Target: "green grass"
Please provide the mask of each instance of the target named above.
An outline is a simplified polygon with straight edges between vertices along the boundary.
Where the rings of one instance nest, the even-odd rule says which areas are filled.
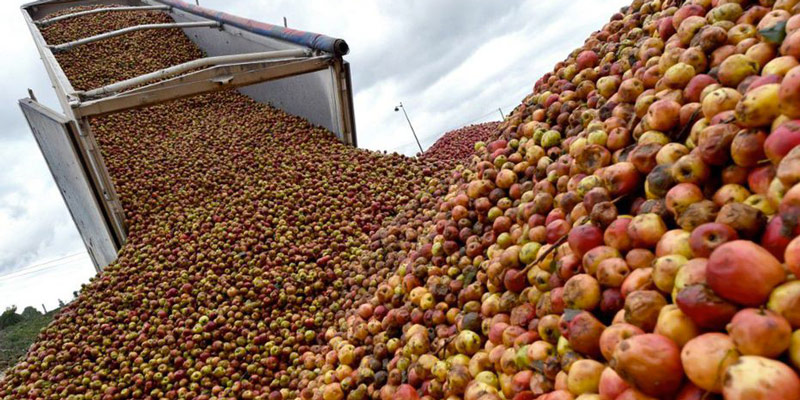
[[[54,310],[44,315],[39,314],[4,329],[0,330],[0,377],[6,369],[11,367],[17,363],[21,357],[25,355],[29,347],[35,340],[40,331],[51,322],[57,310]]]

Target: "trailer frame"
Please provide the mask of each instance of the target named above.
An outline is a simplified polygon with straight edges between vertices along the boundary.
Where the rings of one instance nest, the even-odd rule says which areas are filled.
[[[223,90],[236,89],[260,102],[266,102],[322,125],[334,132],[343,143],[357,147],[349,64],[341,58],[350,50],[343,40],[254,21],[175,0],[44,0],[22,5],[21,10],[64,114],[53,111],[29,98],[21,99],[20,104],[31,127],[44,156],[98,272],[111,263],[127,240],[128,229],[122,205],[89,122],[91,118]],[[179,28],[209,56],[98,88],[75,90],[57,60],[54,53],[139,30]],[[102,13],[139,11],[168,12],[175,24],[145,24],[60,44],[47,43],[39,29],[62,20],[87,16],[102,17]],[[110,6],[47,18],[51,13],[79,5],[106,5]],[[53,151],[53,146],[41,140],[60,140],[61,145],[71,143],[72,151]],[[83,185],[67,185],[77,179],[86,180]],[[89,190],[93,202],[83,192]],[[57,168],[69,164],[72,168]],[[60,129],[53,121],[63,125]]]

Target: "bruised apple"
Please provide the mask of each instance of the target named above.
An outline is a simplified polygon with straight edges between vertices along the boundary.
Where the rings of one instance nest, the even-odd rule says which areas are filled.
[[[792,329],[787,320],[773,311],[761,309],[749,308],[738,312],[727,326],[727,331],[741,354],[748,355],[757,355],[769,358],[776,358],[789,348],[791,340]]]
[[[703,389],[711,392],[720,393],[722,389],[725,371],[728,366],[736,362],[739,358],[739,354],[733,341],[729,336],[721,333],[706,333],[689,340],[683,347],[681,351],[681,359],[683,368],[687,376],[694,384]]]
[[[782,362],[758,356],[741,356],[738,361],[728,367],[725,373],[724,384],[722,391],[725,400],[791,400],[800,398],[800,380],[795,371]]]
[[[606,359],[610,361],[617,346],[624,340],[636,335],[644,334],[645,332],[637,326],[626,323],[617,323],[611,325],[602,332],[599,342],[601,353]]]
[[[610,365],[622,378],[647,395],[663,397],[674,393],[680,388],[680,384],[683,378],[683,369],[681,363],[680,350],[676,344],[666,337],[656,334],[645,334],[634,336],[622,341],[614,351]]]
[[[705,329],[723,329],[732,318],[738,310],[736,306],[715,294],[714,291],[709,288],[704,284],[693,284],[678,290],[675,302],[684,314],[685,314],[699,327]]]

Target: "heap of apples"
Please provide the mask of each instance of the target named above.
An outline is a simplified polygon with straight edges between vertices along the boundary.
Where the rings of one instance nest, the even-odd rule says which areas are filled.
[[[447,163],[449,165],[454,165],[458,163],[468,164],[477,150],[487,142],[496,139],[499,122],[488,122],[486,123],[474,124],[447,132],[418,157],[424,160],[434,160]]]
[[[0,398],[105,398],[383,399],[630,400],[657,399],[800,400],[800,2],[796,0],[636,0],[534,84],[533,91],[486,140],[458,165],[441,152],[415,159],[356,150],[339,144],[329,133],[235,93],[218,93],[92,121],[130,222],[132,234],[117,263],[107,269],[44,331],[26,359],[0,380]],[[183,35],[148,38],[147,43],[97,42],[93,48],[127,75],[202,56]],[[62,23],[44,31],[55,42],[164,17],[159,13]],[[113,70],[99,71],[81,55],[59,54],[69,76],[87,88],[118,79]]]
[[[117,260],[87,285],[41,334],[24,359],[0,380],[0,399],[40,398],[69,399],[190,398],[194,399],[290,397],[317,375],[304,369],[301,354],[327,352],[323,334],[339,320],[358,298],[372,295],[397,256],[386,252],[403,252],[421,230],[426,213],[446,191],[450,172],[441,163],[361,150],[340,144],[332,133],[234,92],[220,92],[90,120],[91,126],[124,208],[130,235]],[[76,88],[87,89],[203,56],[179,29],[117,37],[56,55]],[[102,18],[87,15],[53,24],[42,30],[48,43],[58,43],[132,25],[170,21],[163,13],[151,12],[111,12]]]
[[[691,0],[684,2],[635,0],[534,85],[534,90],[499,128],[503,138],[487,143],[479,160],[463,173],[464,182],[454,187],[439,205],[432,227],[394,273],[339,323],[341,329],[325,332],[331,350],[324,355],[304,354],[307,368],[321,375],[299,394],[306,399],[486,399],[593,400],[670,399],[800,399],[800,191],[800,4],[796,0],[760,1]]]

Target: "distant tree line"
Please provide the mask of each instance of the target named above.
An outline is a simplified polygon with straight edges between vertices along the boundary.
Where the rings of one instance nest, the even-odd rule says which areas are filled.
[[[45,309],[45,314],[44,314],[35,308],[30,306],[25,307],[21,313],[17,313],[18,308],[15,304],[6,308],[4,312],[0,316],[0,331],[16,324],[29,321],[40,318],[46,315],[50,315],[55,311],[65,306],[65,302],[58,298],[58,309],[49,311]]]
[[[0,316],[0,330],[1,330],[24,321],[39,317],[41,317],[43,314],[33,307],[29,306],[24,309],[21,314],[17,314],[17,306],[12,306],[7,308]]]

